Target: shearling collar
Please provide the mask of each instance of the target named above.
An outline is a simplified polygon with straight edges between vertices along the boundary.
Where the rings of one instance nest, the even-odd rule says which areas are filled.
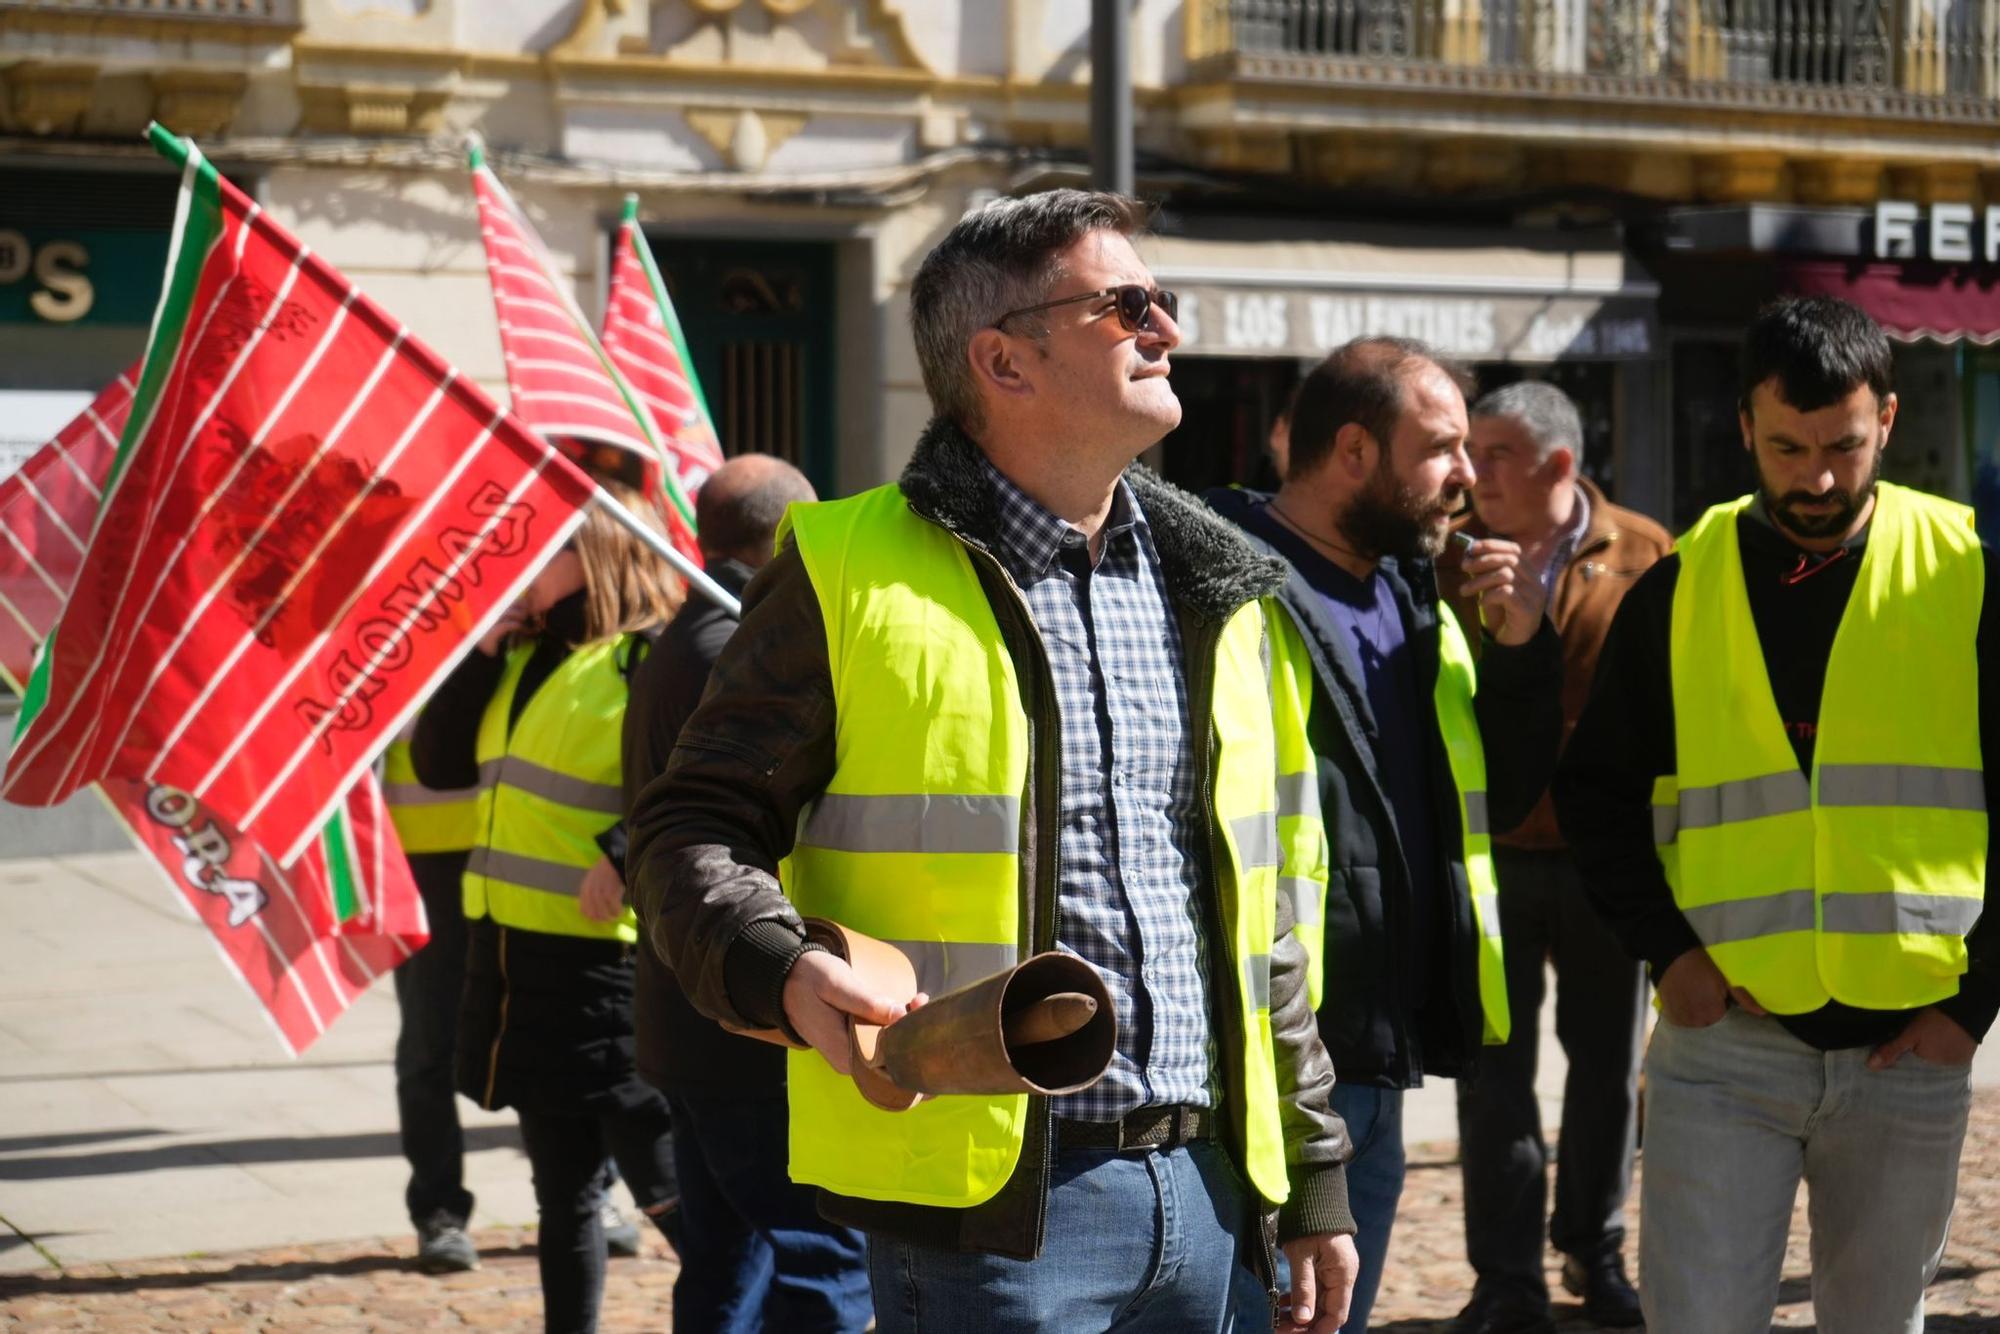
[[[1287,568],[1282,562],[1257,553],[1239,532],[1185,492],[1162,479],[1150,469],[1135,462],[1124,475],[1147,519],[1170,596],[1209,620],[1224,620],[1246,602],[1276,594],[1284,587]],[[915,513],[990,551],[997,550],[999,526],[995,500],[980,467],[980,448],[953,423],[935,418],[925,431],[900,479],[901,488]]]

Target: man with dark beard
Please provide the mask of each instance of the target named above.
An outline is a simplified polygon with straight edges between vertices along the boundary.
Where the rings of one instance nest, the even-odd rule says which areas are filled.
[[[1295,795],[1299,812],[1322,811],[1330,847],[1326,902],[1298,902],[1294,918],[1319,966],[1313,989],[1321,1034],[1336,1064],[1335,1098],[1358,1148],[1347,1172],[1361,1266],[1345,1331],[1366,1331],[1403,1183],[1402,1097],[1424,1077],[1469,1075],[1482,1042],[1504,1042],[1508,1026],[1489,831],[1525,819],[1553,771],[1560,732],[1560,641],[1544,617],[1545,590],[1512,541],[1485,539],[1465,554],[1466,590],[1478,599],[1483,626],[1462,626],[1439,597],[1433,566],[1471,484],[1464,373],[1415,340],[1371,336],[1339,347],[1301,383],[1290,409],[1289,466],[1276,496],[1219,489],[1208,502],[1292,568],[1281,601],[1302,632],[1304,660],[1273,663],[1280,676],[1309,682],[1308,734],[1318,759],[1316,790]],[[1466,634],[1489,636],[1476,666]]]
[[[1964,507],[1877,480],[1897,410],[1888,340],[1865,312],[1831,297],[1781,301],[1755,320],[1743,345],[1740,424],[1759,479],[1757,493],[1712,509],[1622,602],[1554,789],[1559,818],[1595,907],[1656,980],[1663,1014],[1648,1051],[1640,1279],[1646,1322],[1652,1330],[1763,1331],[1772,1317],[1799,1180],[1810,1185],[1814,1307],[1823,1334],[1922,1330],[1924,1289],[1942,1257],[1968,1112],[1970,1060],[2000,1007],[2000,943],[1987,815],[1995,794],[1985,757],[2000,753],[2000,626],[1985,595],[1997,572]]]

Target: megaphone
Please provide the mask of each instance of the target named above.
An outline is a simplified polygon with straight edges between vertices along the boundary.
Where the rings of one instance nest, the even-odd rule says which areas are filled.
[[[866,1100],[883,1110],[904,1111],[926,1097],[943,1095],[1066,1094],[1090,1087],[1108,1070],[1116,1048],[1116,1018],[1109,993],[1098,973],[1080,958],[1051,950],[924,1004],[889,1025],[849,1023],[851,1077]],[[867,989],[879,995],[909,997],[918,991],[915,969],[909,958],[893,945],[827,920],[806,919],[807,937],[851,964]],[[762,1030],[752,1035],[784,1043],[782,1035]]]

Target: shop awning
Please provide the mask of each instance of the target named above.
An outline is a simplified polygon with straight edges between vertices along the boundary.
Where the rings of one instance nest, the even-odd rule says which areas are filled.
[[[1948,342],[1963,340],[1981,344],[2000,343],[2000,271],[1933,264],[1831,260],[1788,261],[1783,278],[1784,289],[1802,295],[1840,296],[1862,307],[1895,338],[1906,341],[1929,340]]]
[[[1306,238],[1260,235],[1222,233],[1153,235],[1140,248],[1157,281],[1182,293],[1183,355],[1320,358],[1333,347],[1363,333],[1418,337],[1466,361],[1650,360],[1657,355],[1656,286],[1633,270],[1616,232],[1569,234],[1412,228],[1358,228]]]

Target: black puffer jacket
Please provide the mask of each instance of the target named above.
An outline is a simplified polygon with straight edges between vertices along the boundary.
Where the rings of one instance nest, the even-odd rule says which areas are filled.
[[[1483,1032],[1475,932],[1456,791],[1435,712],[1426,711],[1434,854],[1443,862],[1428,880],[1446,887],[1449,902],[1432,906],[1438,939],[1419,940],[1411,930],[1413,879],[1376,756],[1375,728],[1354,647],[1295,568],[1279,597],[1301,630],[1314,663],[1316,681],[1308,732],[1319,761],[1321,803],[1330,844],[1323,994],[1318,1023],[1341,1082],[1392,1088],[1413,1087],[1425,1074],[1462,1078],[1474,1073]],[[1480,658],[1475,708],[1485,749],[1490,827],[1510,829],[1531,812],[1554,773],[1562,735],[1560,639],[1546,619],[1535,638],[1515,649],[1488,642]],[[1398,605],[1408,643],[1415,647],[1420,698],[1431,700],[1439,666],[1439,593],[1430,561],[1385,559],[1380,566]],[[1204,497],[1220,513],[1243,528],[1268,496],[1222,488]],[[1414,1004],[1408,981],[1419,974],[1430,978],[1426,1001]],[[1251,545],[1270,555],[1283,554],[1249,530]]]

